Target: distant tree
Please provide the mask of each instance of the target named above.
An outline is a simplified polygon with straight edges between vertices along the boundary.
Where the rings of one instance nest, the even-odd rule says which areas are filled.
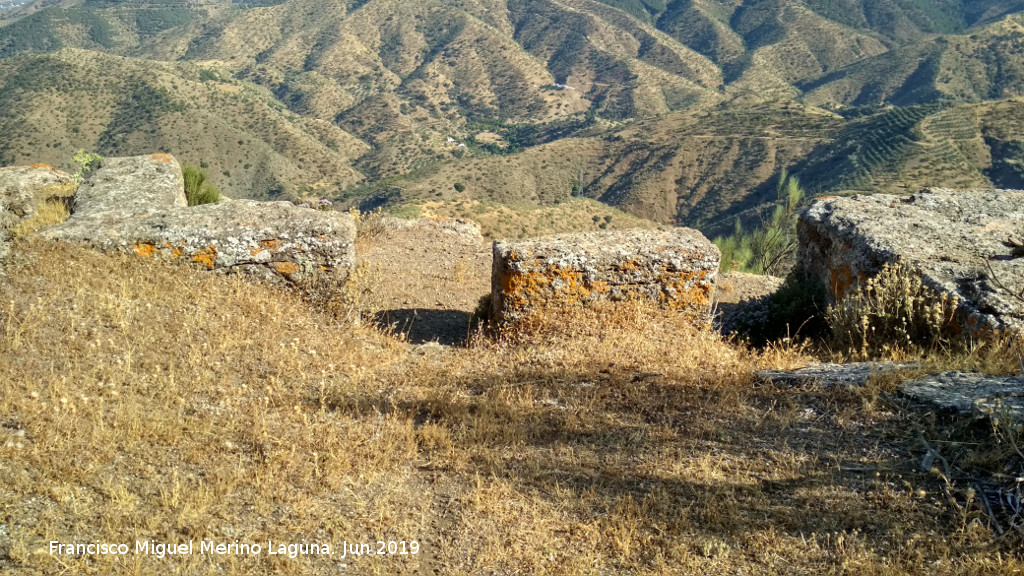
[[[455,188],[456,192],[461,193],[465,191],[466,187],[464,183],[460,182],[456,182],[454,185],[454,190]]]

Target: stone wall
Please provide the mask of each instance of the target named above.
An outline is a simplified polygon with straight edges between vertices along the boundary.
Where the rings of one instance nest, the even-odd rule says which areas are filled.
[[[125,252],[148,258],[159,258],[192,263],[207,269],[246,273],[270,280],[298,281],[316,274],[325,274],[341,281],[348,276],[354,261],[355,224],[349,214],[298,207],[286,202],[226,201],[194,207],[186,207],[181,169],[175,159],[165,153],[147,156],[106,159],[76,195],[74,212],[67,222],[45,231],[44,235],[57,240],[84,242],[107,252]]]
[[[494,242],[493,251],[491,317],[502,322],[513,321],[539,308],[580,305],[600,300],[646,299],[669,308],[690,311],[704,316],[709,311],[720,259],[719,250],[697,231],[683,228],[659,231],[638,230],[565,234],[534,239]]]

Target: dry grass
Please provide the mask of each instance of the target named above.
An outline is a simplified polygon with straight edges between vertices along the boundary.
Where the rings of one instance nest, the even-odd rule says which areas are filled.
[[[642,307],[575,311],[569,316],[534,318],[530,326],[495,339],[479,337],[467,348],[417,347],[317,311],[296,295],[209,274],[25,239],[16,244],[8,284],[0,289],[0,569],[5,574],[249,574],[253,573],[456,574],[1006,574],[1023,569],[1018,538],[993,539],[991,531],[944,497],[939,479],[918,471],[917,418],[892,410],[871,391],[780,390],[753,386],[753,369],[805,362],[799,350],[782,348],[756,354]],[[195,556],[50,556],[45,543],[130,542],[152,538],[160,541],[285,542],[418,540],[423,548],[417,556],[365,557]]]

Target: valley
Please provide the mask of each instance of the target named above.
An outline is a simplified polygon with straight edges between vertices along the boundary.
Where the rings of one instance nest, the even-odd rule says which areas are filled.
[[[798,178],[810,196],[874,191],[911,192],[923,187],[1023,186],[1024,26],[1024,2],[1007,0],[920,2],[908,0],[820,1],[434,0],[412,3],[393,0],[138,2],[41,0],[0,15],[0,164],[44,162],[63,167],[78,148],[116,156],[160,149],[205,168],[228,196],[258,198],[326,198],[364,209],[419,211],[428,203],[485,202],[521,211],[557,205],[575,197],[593,199],[653,223],[689,225],[715,235],[731,228],[736,217],[755,224],[771,201],[783,168]]]

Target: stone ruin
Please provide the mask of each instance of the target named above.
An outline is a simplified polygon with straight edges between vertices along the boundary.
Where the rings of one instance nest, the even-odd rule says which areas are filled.
[[[958,297],[960,313],[959,330],[968,337],[994,332],[1020,332],[1024,325],[1024,250],[1020,239],[1024,234],[1024,190],[966,190],[930,189],[907,197],[882,194],[821,198],[802,213],[798,225],[799,245],[797,263],[804,277],[823,286],[835,300],[840,299],[859,283],[877,274],[886,263],[900,263],[921,276],[923,283],[939,293]]]
[[[665,230],[636,230],[563,234],[534,239],[494,242],[490,317],[499,322],[513,322],[540,308],[580,305],[602,300],[615,301],[642,299],[656,302],[665,307],[706,316],[710,310],[720,257],[718,249],[699,232],[684,227]]]
[[[142,257],[194,263],[206,269],[242,273],[270,281],[298,281],[319,274],[342,280],[348,276],[354,261],[355,223],[349,214],[298,207],[286,202],[260,202],[248,200],[228,200],[192,207],[187,206],[181,169],[177,161],[167,153],[146,156],[104,159],[101,165],[76,193],[71,217],[65,222],[41,232],[45,237],[70,242],[85,242],[103,251],[132,253]]]
[[[930,189],[911,196],[871,195],[820,198],[800,215],[798,273],[824,287],[837,301],[889,263],[900,263],[919,275],[928,287],[959,299],[964,333],[1020,332],[1024,319],[1024,191]],[[87,243],[102,250],[193,263],[212,270],[243,272],[263,279],[296,281],[320,272],[344,279],[353,265],[355,228],[351,215],[294,206],[290,203],[231,200],[188,208],[179,164],[168,154],[147,156],[107,159],[75,195],[71,218],[42,232],[48,238]],[[551,307],[576,306],[599,301],[645,300],[707,318],[721,258],[717,248],[696,230],[677,228],[656,231],[640,230],[570,234],[493,243],[491,317],[501,322],[514,322],[533,311]],[[951,372],[909,378],[899,386],[904,397],[929,408],[975,416],[1001,414],[1024,415],[1024,378]],[[0,262],[4,255],[9,231],[32,214],[42,192],[71,182],[70,176],[44,165],[0,168]],[[791,372],[758,372],[757,379],[782,385],[862,386],[874,374],[896,371],[919,372],[919,366],[911,364],[866,363],[846,365],[818,365]],[[470,241],[480,241],[479,229],[460,223],[448,232],[466,234]],[[390,226],[408,225],[388,220]]]

